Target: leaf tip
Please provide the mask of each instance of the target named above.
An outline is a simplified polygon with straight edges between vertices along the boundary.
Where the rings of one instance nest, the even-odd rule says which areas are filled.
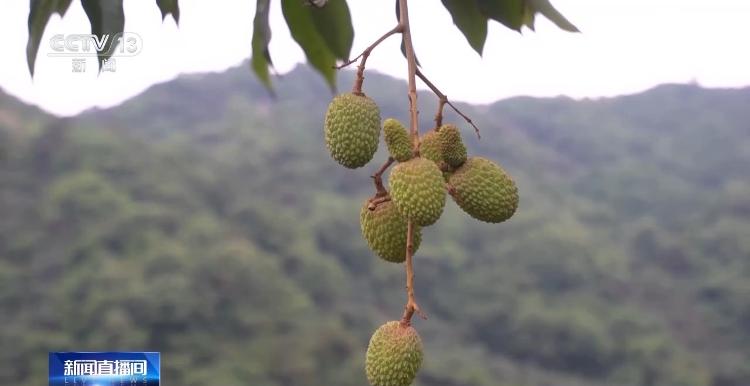
[[[27,56],[27,65],[31,78],[33,79],[34,76],[35,58],[31,56]]]
[[[474,49],[477,54],[481,57],[483,57],[484,53],[484,50],[485,46],[483,43],[483,45]]]

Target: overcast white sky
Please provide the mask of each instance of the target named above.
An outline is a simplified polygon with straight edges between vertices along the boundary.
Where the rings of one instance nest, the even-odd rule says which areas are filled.
[[[570,34],[557,29],[543,18],[539,18],[536,32],[526,31],[521,35],[492,22],[483,59],[472,51],[438,0],[413,0],[410,7],[415,47],[425,72],[451,99],[483,104],[514,95],[592,97],[636,92],[664,82],[696,82],[709,87],[736,87],[750,85],[750,0],[553,0],[553,4],[582,30],[582,34]],[[248,0],[180,0],[181,16],[179,29],[169,17],[163,24],[154,0],[125,0],[126,31],[138,33],[144,40],[143,52],[133,58],[117,58],[116,72],[97,75],[95,59],[89,59],[86,73],[72,73],[71,58],[48,58],[50,37],[55,34],[88,33],[90,28],[79,1],[74,1],[64,18],[52,17],[42,41],[33,81],[27,71],[26,56],[28,0],[9,0],[4,2],[0,20],[0,31],[4,37],[0,70],[0,88],[56,114],[71,115],[93,106],[112,106],[143,91],[152,84],[167,81],[181,73],[219,71],[238,64],[249,56],[255,2]],[[395,24],[393,1],[349,0],[355,29],[353,56]],[[278,72],[285,73],[305,58],[293,42],[286,27],[277,1],[273,1],[271,53]],[[398,39],[394,38],[377,49],[368,62],[368,68],[403,78],[406,66],[398,48]]]

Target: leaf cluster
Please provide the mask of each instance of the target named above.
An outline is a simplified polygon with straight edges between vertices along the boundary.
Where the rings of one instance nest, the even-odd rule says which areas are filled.
[[[336,86],[335,68],[337,61],[349,61],[355,32],[347,0],[329,0],[321,8],[301,0],[280,0],[284,19],[294,40],[304,52],[308,62],[325,80],[332,89]],[[471,47],[481,55],[484,49],[488,20],[496,21],[508,28],[519,31],[524,25],[533,30],[537,13],[545,16],[563,30],[577,32],[577,28],[555,9],[548,0],[442,0],[442,4],[450,13],[457,28],[463,33]],[[272,35],[270,20],[271,0],[257,0],[254,16],[250,68],[268,89],[272,89],[271,72],[273,61],[270,47]],[[56,13],[63,17],[73,0],[30,0],[28,23],[27,63],[32,77],[41,39],[50,17]],[[99,37],[106,34],[112,36],[123,32],[126,16],[123,9],[123,0],[80,0],[91,26],[91,33]],[[179,25],[180,12],[178,0],[156,0],[163,19],[170,14]],[[109,58],[114,39],[110,39],[98,56],[100,69],[104,60]]]

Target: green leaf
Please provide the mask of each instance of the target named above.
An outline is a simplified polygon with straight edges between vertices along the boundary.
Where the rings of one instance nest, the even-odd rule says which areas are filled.
[[[272,88],[269,72],[269,66],[272,66],[272,63],[268,46],[271,39],[271,31],[269,23],[270,0],[257,0],[256,6],[256,10],[253,27],[251,67],[260,80],[270,92]]]
[[[528,0],[533,8],[540,13],[550,20],[560,28],[566,31],[573,32],[580,32],[577,27],[565,18],[560,12],[556,10],[548,0]]]
[[[179,7],[178,0],[156,0],[157,5],[160,9],[162,16],[163,21],[169,13],[171,14],[177,24],[179,24],[179,20],[180,12]]]
[[[28,20],[28,27],[27,58],[27,62],[31,76],[33,77],[36,57],[38,52],[40,42],[44,32],[47,23],[52,14],[56,12],[63,17],[72,0],[30,0],[30,8]]]
[[[332,51],[328,48],[326,42],[317,29],[311,13],[310,7],[304,5],[303,1],[297,0],[281,0],[282,11],[293,38],[304,51],[308,61],[326,80],[332,90],[335,90],[335,69],[336,57]]]
[[[481,13],[476,0],[440,0],[451,15],[454,23],[463,34],[472,48],[481,56],[487,35],[487,17]]]
[[[345,61],[349,59],[351,49],[353,42],[354,32],[349,9],[346,0],[330,0],[326,5],[320,8],[309,6],[305,8],[312,14],[312,19],[318,32],[322,37],[329,49],[337,58]]]
[[[124,16],[122,0],[108,0],[104,1],[94,0],[81,0],[83,8],[91,24],[91,33],[103,40],[106,35],[107,38],[103,50],[99,51],[98,56],[99,67],[100,71],[104,60],[109,59],[116,48],[118,39],[122,34],[124,27]]]
[[[509,28],[514,30],[519,31],[523,25],[524,12],[525,6],[525,0],[476,0],[480,11],[487,17],[497,21]]]
[[[523,24],[533,31],[535,31],[535,16],[536,12],[531,6],[528,2],[527,2],[524,7]]]

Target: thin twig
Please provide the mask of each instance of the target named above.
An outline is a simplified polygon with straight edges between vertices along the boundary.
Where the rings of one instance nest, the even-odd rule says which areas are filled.
[[[416,301],[414,290],[414,283],[413,252],[414,248],[413,244],[414,228],[413,220],[408,220],[407,231],[406,262],[405,260],[406,270],[406,280],[407,302],[405,306],[404,313],[401,320],[401,324],[408,327],[415,312],[424,319],[428,318],[421,310]]]
[[[373,178],[376,190],[376,194],[375,197],[381,197],[387,195],[387,191],[384,186],[382,180],[382,176],[384,173],[395,161],[394,157],[389,157],[385,163],[370,177]]]
[[[441,102],[441,107],[439,111],[441,122],[442,124],[442,105],[443,103],[448,105],[458,114],[472,126],[478,138],[481,139],[481,136],[478,128],[469,117],[459,110],[452,102],[448,100],[447,96],[440,91],[417,67],[415,75],[418,77],[437,95]],[[436,115],[436,123],[438,117]]]
[[[341,69],[352,64],[361,58],[360,63],[357,69],[356,79],[353,88],[352,92],[358,95],[362,95],[362,86],[364,79],[364,72],[367,60],[372,51],[381,43],[389,37],[397,33],[401,33],[403,30],[403,26],[400,22],[397,26],[387,32],[364,50],[361,54],[354,58],[345,62],[340,65],[335,67],[337,69]]]
[[[438,130],[442,126],[443,114],[444,105],[447,103],[447,98],[438,97],[438,108],[434,119],[435,123],[435,129]]]
[[[379,38],[368,47],[361,53],[356,57],[345,62],[340,65],[335,67],[337,69],[341,69],[346,67],[356,62],[361,58],[367,56],[381,43],[389,37],[394,34],[402,32],[403,28],[401,24],[399,24],[387,32]]]

